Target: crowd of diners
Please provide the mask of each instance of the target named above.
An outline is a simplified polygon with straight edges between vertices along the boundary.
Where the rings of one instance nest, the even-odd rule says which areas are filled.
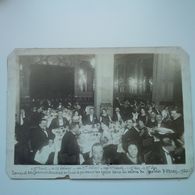
[[[135,99],[121,99],[116,97],[113,104],[113,114],[111,115],[106,108],[102,108],[99,118],[96,114],[96,109],[92,106],[87,106],[83,107],[80,102],[68,100],[63,102],[57,99],[53,101],[47,99],[41,100],[32,100],[27,107],[21,108],[20,115],[20,121],[17,120],[15,128],[15,164],[45,164],[50,165],[54,164],[65,165],[112,165],[123,164],[127,165],[140,164],[185,164],[184,125],[182,107],[176,106],[172,104],[157,105],[153,102],[146,101]],[[81,129],[86,126],[92,130],[97,129],[100,135],[99,141],[93,144],[90,151],[83,153],[79,144],[79,137],[81,133]],[[120,139],[120,144],[109,143],[109,137],[105,137],[112,130],[114,125],[123,130]],[[48,156],[44,157],[46,159],[37,160],[44,148],[48,148]],[[86,144],[89,141],[85,140]]]

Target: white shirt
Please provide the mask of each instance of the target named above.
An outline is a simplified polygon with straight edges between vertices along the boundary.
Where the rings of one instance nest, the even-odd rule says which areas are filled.
[[[93,115],[90,115],[90,120],[92,123],[93,119]]]
[[[121,119],[121,116],[119,112],[116,113],[118,121],[122,120]]]
[[[162,147],[163,151],[164,149],[165,157],[168,165],[169,164],[173,164],[171,155],[169,153],[166,149],[167,148]]]
[[[48,138],[48,134],[46,130],[43,130],[43,131],[46,135]]]
[[[133,117],[133,119],[135,122],[138,118],[138,113],[136,112],[137,113],[132,113]]]
[[[64,124],[63,123],[63,119],[61,118],[59,118],[59,126],[63,126]]]

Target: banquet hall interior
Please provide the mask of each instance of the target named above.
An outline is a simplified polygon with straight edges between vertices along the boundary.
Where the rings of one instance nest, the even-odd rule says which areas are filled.
[[[15,137],[16,141],[15,150],[15,164],[90,164],[96,160],[90,160],[94,155],[90,156],[90,152],[103,149],[103,155],[99,161],[106,164],[127,164],[130,162],[124,154],[129,154],[131,145],[136,145],[140,159],[135,162],[132,160],[130,164],[139,164],[140,162],[148,164],[154,164],[185,163],[185,151],[183,135],[184,134],[183,113],[182,84],[181,66],[180,62],[176,56],[167,53],[163,54],[144,53],[140,54],[99,54],[79,55],[42,55],[20,56],[18,70],[18,85],[16,99],[16,116]],[[78,147],[74,152],[78,159],[71,162],[62,160],[64,153],[69,153],[66,150],[68,147],[64,137],[72,128],[76,133],[76,128],[75,124],[78,124],[79,131],[78,136],[75,142]],[[54,145],[56,137],[58,140],[58,150],[53,149],[48,153],[48,157],[44,160],[40,153],[44,147]],[[43,127],[43,121],[46,121],[45,129],[47,129],[46,138],[41,139],[41,134],[36,133],[38,128]],[[159,156],[159,152],[165,148],[171,148],[170,155]],[[128,129],[134,129],[136,133],[128,135]],[[153,151],[154,145],[159,147],[158,151]],[[63,133],[58,130],[64,128]],[[56,152],[58,157],[55,157]]]

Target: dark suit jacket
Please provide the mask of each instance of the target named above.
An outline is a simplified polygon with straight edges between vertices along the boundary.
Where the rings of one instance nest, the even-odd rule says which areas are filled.
[[[165,151],[163,150],[161,145],[160,142],[156,142],[155,144],[154,142],[153,149],[151,151],[144,155],[144,159],[146,164],[167,164],[167,160],[165,155]],[[170,155],[172,159],[173,164],[174,162],[173,156],[171,153]]]
[[[125,150],[126,148],[127,147],[129,143],[134,142],[139,146],[141,145],[141,136],[140,136],[138,131],[133,127],[134,128],[129,129],[122,137],[122,145]]]
[[[60,126],[58,118],[54,118],[51,123],[49,129],[53,129],[61,127]],[[63,118],[63,126],[64,128],[67,124],[68,126],[68,120],[65,118]]]
[[[115,121],[120,122],[116,113],[115,111],[113,114],[113,121],[114,121],[117,122]],[[121,118],[123,120],[122,112],[121,114],[120,112]]]
[[[152,128],[157,126],[157,122],[156,121],[152,121],[149,119],[146,125],[147,127]]]
[[[61,149],[61,151],[59,153],[59,164],[73,165],[77,165],[81,163],[80,162],[79,157],[80,151],[76,136],[71,132],[67,132],[64,136],[62,140]]]
[[[33,128],[31,130],[31,134],[30,138],[31,148],[33,151],[33,153],[36,153],[36,151],[41,149],[44,146],[48,144],[49,137],[49,133],[47,130],[48,136],[46,135],[42,129],[38,126],[39,127]]]
[[[170,128],[174,130],[176,138],[180,139],[184,132],[184,124],[183,119],[184,118],[181,117],[177,118],[177,119],[170,122]]]
[[[56,136],[52,133],[52,129],[53,129],[61,127],[59,123],[59,122],[58,118],[54,118],[51,123],[49,127],[49,133],[50,139],[54,139],[55,137]],[[67,119],[65,118],[63,118],[63,127],[66,127],[69,123]]]
[[[84,124],[87,125],[92,125],[98,123],[98,120],[96,115],[94,113],[93,115],[92,122],[90,119],[90,115],[88,114],[85,119],[85,120]]]

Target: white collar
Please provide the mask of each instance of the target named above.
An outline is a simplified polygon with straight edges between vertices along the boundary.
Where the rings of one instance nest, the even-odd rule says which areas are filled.
[[[128,153],[126,153],[128,159],[130,160],[135,164],[139,163],[138,162],[138,160],[139,159],[135,158],[130,157]]]
[[[163,150],[166,154],[170,154],[170,152],[163,146],[162,148]]]

